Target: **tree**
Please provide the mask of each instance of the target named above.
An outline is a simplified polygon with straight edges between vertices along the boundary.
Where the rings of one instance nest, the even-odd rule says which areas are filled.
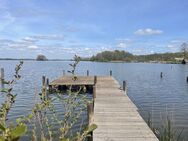
[[[47,59],[45,55],[38,55],[36,59],[38,61],[47,61]]]
[[[181,50],[183,53],[184,60],[186,57],[186,55],[188,51],[188,44],[187,43],[183,43],[181,46]]]

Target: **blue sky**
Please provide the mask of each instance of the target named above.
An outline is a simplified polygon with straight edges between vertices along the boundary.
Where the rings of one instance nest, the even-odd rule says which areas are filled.
[[[186,0],[0,0],[0,58],[8,57],[13,58],[35,58],[39,54],[43,54],[47,56],[47,58],[57,58],[62,59],[71,58],[75,54],[85,57],[92,56],[92,55],[105,50],[124,50],[136,54],[145,54],[167,52],[175,52],[180,50],[180,46],[183,42],[187,42],[188,32],[188,1]]]

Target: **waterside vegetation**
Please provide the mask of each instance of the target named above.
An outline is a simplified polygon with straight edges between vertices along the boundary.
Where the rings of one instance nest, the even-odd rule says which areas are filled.
[[[11,81],[3,80],[4,87],[0,89],[0,93],[6,97],[0,108],[0,141],[15,141],[19,140],[24,136],[28,136],[30,140],[37,141],[37,140],[44,141],[51,141],[55,140],[68,141],[83,141],[89,136],[91,132],[97,128],[97,125],[93,124],[89,125],[81,123],[79,123],[80,116],[81,116],[84,110],[86,110],[87,104],[93,101],[88,99],[86,94],[80,95],[80,91],[84,89],[83,87],[80,87],[78,91],[72,91],[72,86],[70,86],[65,95],[57,91],[55,94],[50,92],[45,81],[40,93],[39,94],[41,100],[35,103],[34,107],[32,107],[29,115],[23,116],[16,119],[17,122],[9,121],[8,117],[8,113],[11,112],[12,105],[16,102],[16,97],[17,95],[13,93],[13,87],[17,80],[18,80],[22,77],[19,73],[21,69],[23,64],[22,60],[16,67],[14,77]],[[68,72],[72,74],[73,79],[75,82],[77,77],[75,71],[76,67],[80,60],[79,57],[75,56],[75,61],[69,66],[73,68]],[[58,101],[62,104],[64,111],[63,116],[59,116],[54,105],[54,101]],[[72,127],[73,129],[76,123],[81,127],[81,130],[76,132],[72,132]],[[54,130],[54,125],[58,126],[58,129]]]
[[[89,61],[106,62],[145,62],[158,63],[156,62],[165,63],[181,63],[181,62],[184,58],[184,56],[186,60],[188,58],[188,54],[186,53],[181,52],[173,53],[158,53],[146,55],[134,55],[130,53],[125,51],[116,50],[114,51],[104,51],[95,55],[90,58],[82,58],[82,60]]]

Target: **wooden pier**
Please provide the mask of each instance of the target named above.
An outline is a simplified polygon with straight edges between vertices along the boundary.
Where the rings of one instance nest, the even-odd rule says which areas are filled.
[[[98,127],[93,133],[92,141],[158,141],[157,137],[154,134],[140,115],[137,108],[134,104],[129,98],[126,94],[125,88],[121,88],[117,81],[111,76],[99,77],[95,78],[90,76],[78,76],[77,81],[73,81],[70,76],[64,76],[60,78],[51,82],[50,85],[51,87],[59,85],[61,86],[70,85],[90,85],[95,87],[93,88],[94,94],[94,101],[93,114],[92,112],[93,117],[90,117],[89,121],[96,124]],[[125,81],[123,86],[125,87]]]

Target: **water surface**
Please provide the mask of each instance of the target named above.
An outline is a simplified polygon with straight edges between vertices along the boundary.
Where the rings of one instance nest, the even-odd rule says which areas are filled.
[[[91,75],[109,75],[109,71],[112,70],[114,76],[119,82],[121,85],[123,80],[126,80],[128,85],[128,95],[138,108],[140,113],[145,120],[147,120],[149,113],[152,121],[155,127],[160,127],[160,125],[167,115],[172,119],[173,125],[176,130],[184,129],[183,136],[188,137],[188,83],[186,82],[186,78],[188,75],[188,65],[174,64],[158,64],[136,63],[108,63],[86,62],[80,62],[77,69],[77,74],[82,75],[86,75],[86,71],[89,70]],[[22,78],[15,86],[14,92],[18,94],[16,102],[13,109],[9,115],[9,119],[12,120],[23,115],[25,115],[31,112],[31,108],[34,104],[41,86],[41,79],[42,75],[46,75],[50,80],[52,80],[63,74],[63,70],[70,70],[69,63],[71,62],[61,61],[51,61],[43,62],[29,61],[25,61],[21,72]],[[3,67],[5,70],[5,75],[7,79],[11,78],[14,71],[14,68],[18,61],[0,61],[0,67]],[[161,72],[163,72],[163,78],[159,77]],[[4,96],[0,96],[0,100],[1,102]],[[59,110],[61,107],[59,105]]]

